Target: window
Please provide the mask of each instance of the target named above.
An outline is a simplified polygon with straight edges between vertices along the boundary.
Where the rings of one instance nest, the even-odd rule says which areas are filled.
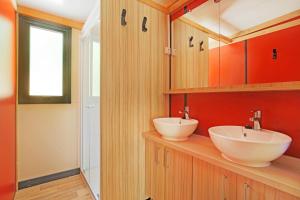
[[[21,16],[19,22],[19,93],[19,97],[18,99],[20,104],[40,104],[63,103],[71,103],[71,28],[46,22],[33,19],[27,17]]]

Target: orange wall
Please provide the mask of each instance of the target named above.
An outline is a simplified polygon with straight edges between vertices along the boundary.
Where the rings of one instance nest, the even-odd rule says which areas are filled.
[[[5,53],[6,50],[11,58],[5,60],[8,60],[8,62],[0,60],[0,71],[2,74],[6,72],[11,76],[6,79],[2,77],[0,81],[1,86],[0,87],[1,91],[0,92],[0,200],[12,200],[14,193],[16,189],[16,127],[16,115],[15,117],[16,109],[15,84],[16,78],[15,74],[16,69],[15,38],[15,25],[16,21],[15,15],[15,11],[11,0],[0,0],[0,27],[5,27],[8,25],[10,31],[11,29],[10,37],[6,38],[7,30],[1,30],[0,35],[2,41],[8,40],[11,44],[10,43],[10,47],[0,50],[1,53]],[[2,43],[0,48],[4,48]]]
[[[300,26],[296,26],[290,28],[275,32],[265,35],[249,39],[248,42],[248,82],[251,83],[282,82],[289,81],[300,81],[300,47],[299,49],[300,41]],[[272,50],[277,48],[278,56],[277,60],[273,60],[272,55]]]
[[[214,48],[209,50],[209,86],[211,87],[224,86],[228,86],[236,84],[245,84],[245,42],[238,42],[232,44],[226,45],[219,48]]]
[[[286,154],[295,157],[300,158],[300,125],[299,121],[300,101],[300,92],[261,92],[255,93],[247,92],[241,93],[226,93],[204,94],[192,94],[188,95],[188,104],[190,108],[190,114],[192,118],[199,120],[198,128],[196,133],[201,135],[208,136],[208,128],[220,125],[239,125],[243,126],[248,125],[254,125],[249,120],[252,115],[251,110],[262,110],[262,127],[268,129],[284,133],[290,136],[293,140],[291,145]],[[172,116],[182,117],[178,112],[178,111],[183,109],[184,103],[184,99],[183,95],[172,95],[171,100],[171,110]]]
[[[247,75],[248,83],[262,83],[277,82],[296,81],[300,81],[300,47],[299,49],[300,41],[300,25],[253,38],[247,40],[247,65],[248,63]],[[245,59],[246,55],[245,48],[245,41],[234,43],[217,48],[211,49],[209,53],[209,86],[228,86],[236,84],[241,84],[245,83]],[[273,49],[277,49],[278,55],[276,60],[273,59]],[[221,61],[219,66],[219,56]]]
[[[236,84],[244,84],[245,82],[245,43],[243,42],[238,42],[228,45],[222,46],[220,49],[220,61],[221,59],[220,66],[220,86],[228,86]]]
[[[209,51],[209,86],[212,87],[218,87],[220,83],[219,81],[220,71],[220,64],[219,60],[220,56],[220,49],[218,48],[214,48],[210,50]]]

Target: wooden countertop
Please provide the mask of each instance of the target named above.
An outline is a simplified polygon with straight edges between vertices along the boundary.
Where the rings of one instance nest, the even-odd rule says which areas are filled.
[[[300,198],[300,159],[288,156],[283,156],[276,160],[272,162],[272,165],[268,167],[260,168],[247,167],[236,164],[226,160],[222,157],[220,151],[215,147],[210,138],[202,136],[196,135],[191,136],[187,141],[180,142],[176,142],[168,141],[162,138],[156,131],[144,133],[144,137],[149,140],[165,145],[165,146],[190,155],[212,164],[231,171],[235,173],[252,179],[293,195]]]

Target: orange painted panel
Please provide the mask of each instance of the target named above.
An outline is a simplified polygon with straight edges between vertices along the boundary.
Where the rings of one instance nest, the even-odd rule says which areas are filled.
[[[220,64],[219,60],[220,54],[220,49],[218,48],[214,48],[209,50],[209,87],[218,87],[220,84]]]
[[[262,110],[262,127],[268,129],[284,133],[290,136],[293,140],[291,145],[286,154],[295,157],[300,158],[300,125],[299,121],[300,101],[300,92],[296,92],[265,92],[253,93],[249,92],[233,93],[227,93],[193,94],[188,95],[188,104],[190,108],[190,114],[192,118],[199,120],[199,124],[196,133],[206,136],[209,136],[207,129],[213,126],[224,125],[239,125],[243,126],[252,124],[249,120],[252,115],[251,110]],[[183,95],[172,95],[171,108],[171,116],[182,116],[177,112],[183,109],[184,101]]]
[[[228,45],[222,46],[220,49],[220,86],[229,86],[233,85],[244,84],[245,82],[245,46],[244,42],[239,42]]]
[[[11,0],[1,0],[0,11],[0,45],[1,43],[0,56],[0,200],[12,200],[16,189],[16,119],[16,94],[15,90],[16,74],[15,32],[15,27],[16,23],[15,12]]]
[[[300,25],[275,32],[258,37],[254,38],[248,40],[248,79],[249,83],[262,83],[275,82],[296,81],[300,81],[300,36]],[[278,53],[277,59],[273,59],[273,49],[276,49]]]

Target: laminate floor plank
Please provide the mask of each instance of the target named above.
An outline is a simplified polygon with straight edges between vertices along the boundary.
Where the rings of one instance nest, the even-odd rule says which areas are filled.
[[[16,193],[15,200],[94,200],[90,191],[88,187],[83,180],[80,175],[70,177],[66,178],[35,186],[21,190]]]

